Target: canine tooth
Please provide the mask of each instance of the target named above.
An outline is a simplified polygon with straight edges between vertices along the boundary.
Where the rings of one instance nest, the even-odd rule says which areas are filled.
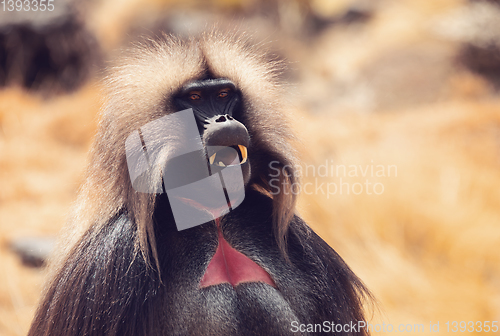
[[[218,165],[222,167],[226,167],[226,165],[221,161],[219,161]]]
[[[213,164],[216,156],[216,153],[215,153],[209,158],[210,164]]]
[[[247,150],[247,148],[246,147],[242,145],[238,145],[239,148],[241,152],[242,156],[242,160],[241,164],[245,163],[247,160],[248,155]]]

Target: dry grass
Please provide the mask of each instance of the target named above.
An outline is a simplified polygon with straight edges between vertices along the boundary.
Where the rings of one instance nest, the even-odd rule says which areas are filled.
[[[327,157],[335,165],[359,165],[363,168],[393,165],[397,166],[397,176],[373,178],[369,170],[366,177],[352,177],[334,174],[317,180],[326,183],[340,183],[340,178],[351,185],[358,182],[382,183],[385,188],[381,195],[362,193],[358,195],[344,193],[331,196],[302,194],[300,207],[304,216],[315,230],[345,257],[347,261],[368,285],[380,302],[382,313],[374,318],[374,323],[424,323],[427,331],[429,321],[441,321],[441,328],[446,321],[485,321],[498,320],[500,313],[500,256],[497,249],[500,244],[500,211],[497,203],[500,198],[499,150],[500,142],[500,101],[481,102],[454,101],[396,114],[348,115],[316,118],[305,117],[301,124],[308,148],[306,162],[322,165]],[[303,182],[314,182],[315,176],[305,176]]]
[[[48,101],[44,101],[14,88],[0,92],[0,266],[0,335],[24,335],[27,331],[42,284],[43,276],[41,271],[24,267],[20,262],[8,249],[8,242],[13,238],[20,236],[55,235],[60,230],[71,203],[75,198],[90,141],[96,125],[96,115],[99,108],[99,95],[96,87],[86,87],[76,94]]]

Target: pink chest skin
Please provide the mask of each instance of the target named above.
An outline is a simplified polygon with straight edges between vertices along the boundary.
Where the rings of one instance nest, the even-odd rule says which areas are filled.
[[[248,282],[261,282],[266,283],[276,288],[276,285],[267,272],[262,268],[243,254],[232,247],[228,243],[223,237],[219,228],[218,235],[219,244],[215,254],[209,264],[200,282],[199,287],[203,288],[224,283],[229,283],[234,287],[241,283]],[[218,219],[216,224],[219,226]]]

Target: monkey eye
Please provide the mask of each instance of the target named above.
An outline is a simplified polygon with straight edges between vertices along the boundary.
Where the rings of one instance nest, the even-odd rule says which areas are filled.
[[[200,100],[201,98],[200,92],[190,92],[188,97],[189,97],[190,100]]]
[[[219,91],[219,92],[217,96],[219,98],[225,98],[229,96],[230,88],[226,88]]]

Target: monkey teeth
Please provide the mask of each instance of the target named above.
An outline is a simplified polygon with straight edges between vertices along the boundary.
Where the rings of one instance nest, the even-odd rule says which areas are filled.
[[[245,163],[247,160],[248,156],[247,149],[246,147],[242,145],[238,145],[238,147],[240,151],[242,157],[241,164]]]
[[[246,147],[242,145],[237,145],[239,146],[232,146],[238,153],[239,154],[239,158],[238,158],[240,162],[237,164],[243,164],[247,161],[248,157],[248,152]],[[210,156],[209,159],[210,164],[222,167],[232,166],[234,164],[227,164],[225,163],[221,160],[216,163],[215,162],[217,155],[222,151],[219,151]]]

